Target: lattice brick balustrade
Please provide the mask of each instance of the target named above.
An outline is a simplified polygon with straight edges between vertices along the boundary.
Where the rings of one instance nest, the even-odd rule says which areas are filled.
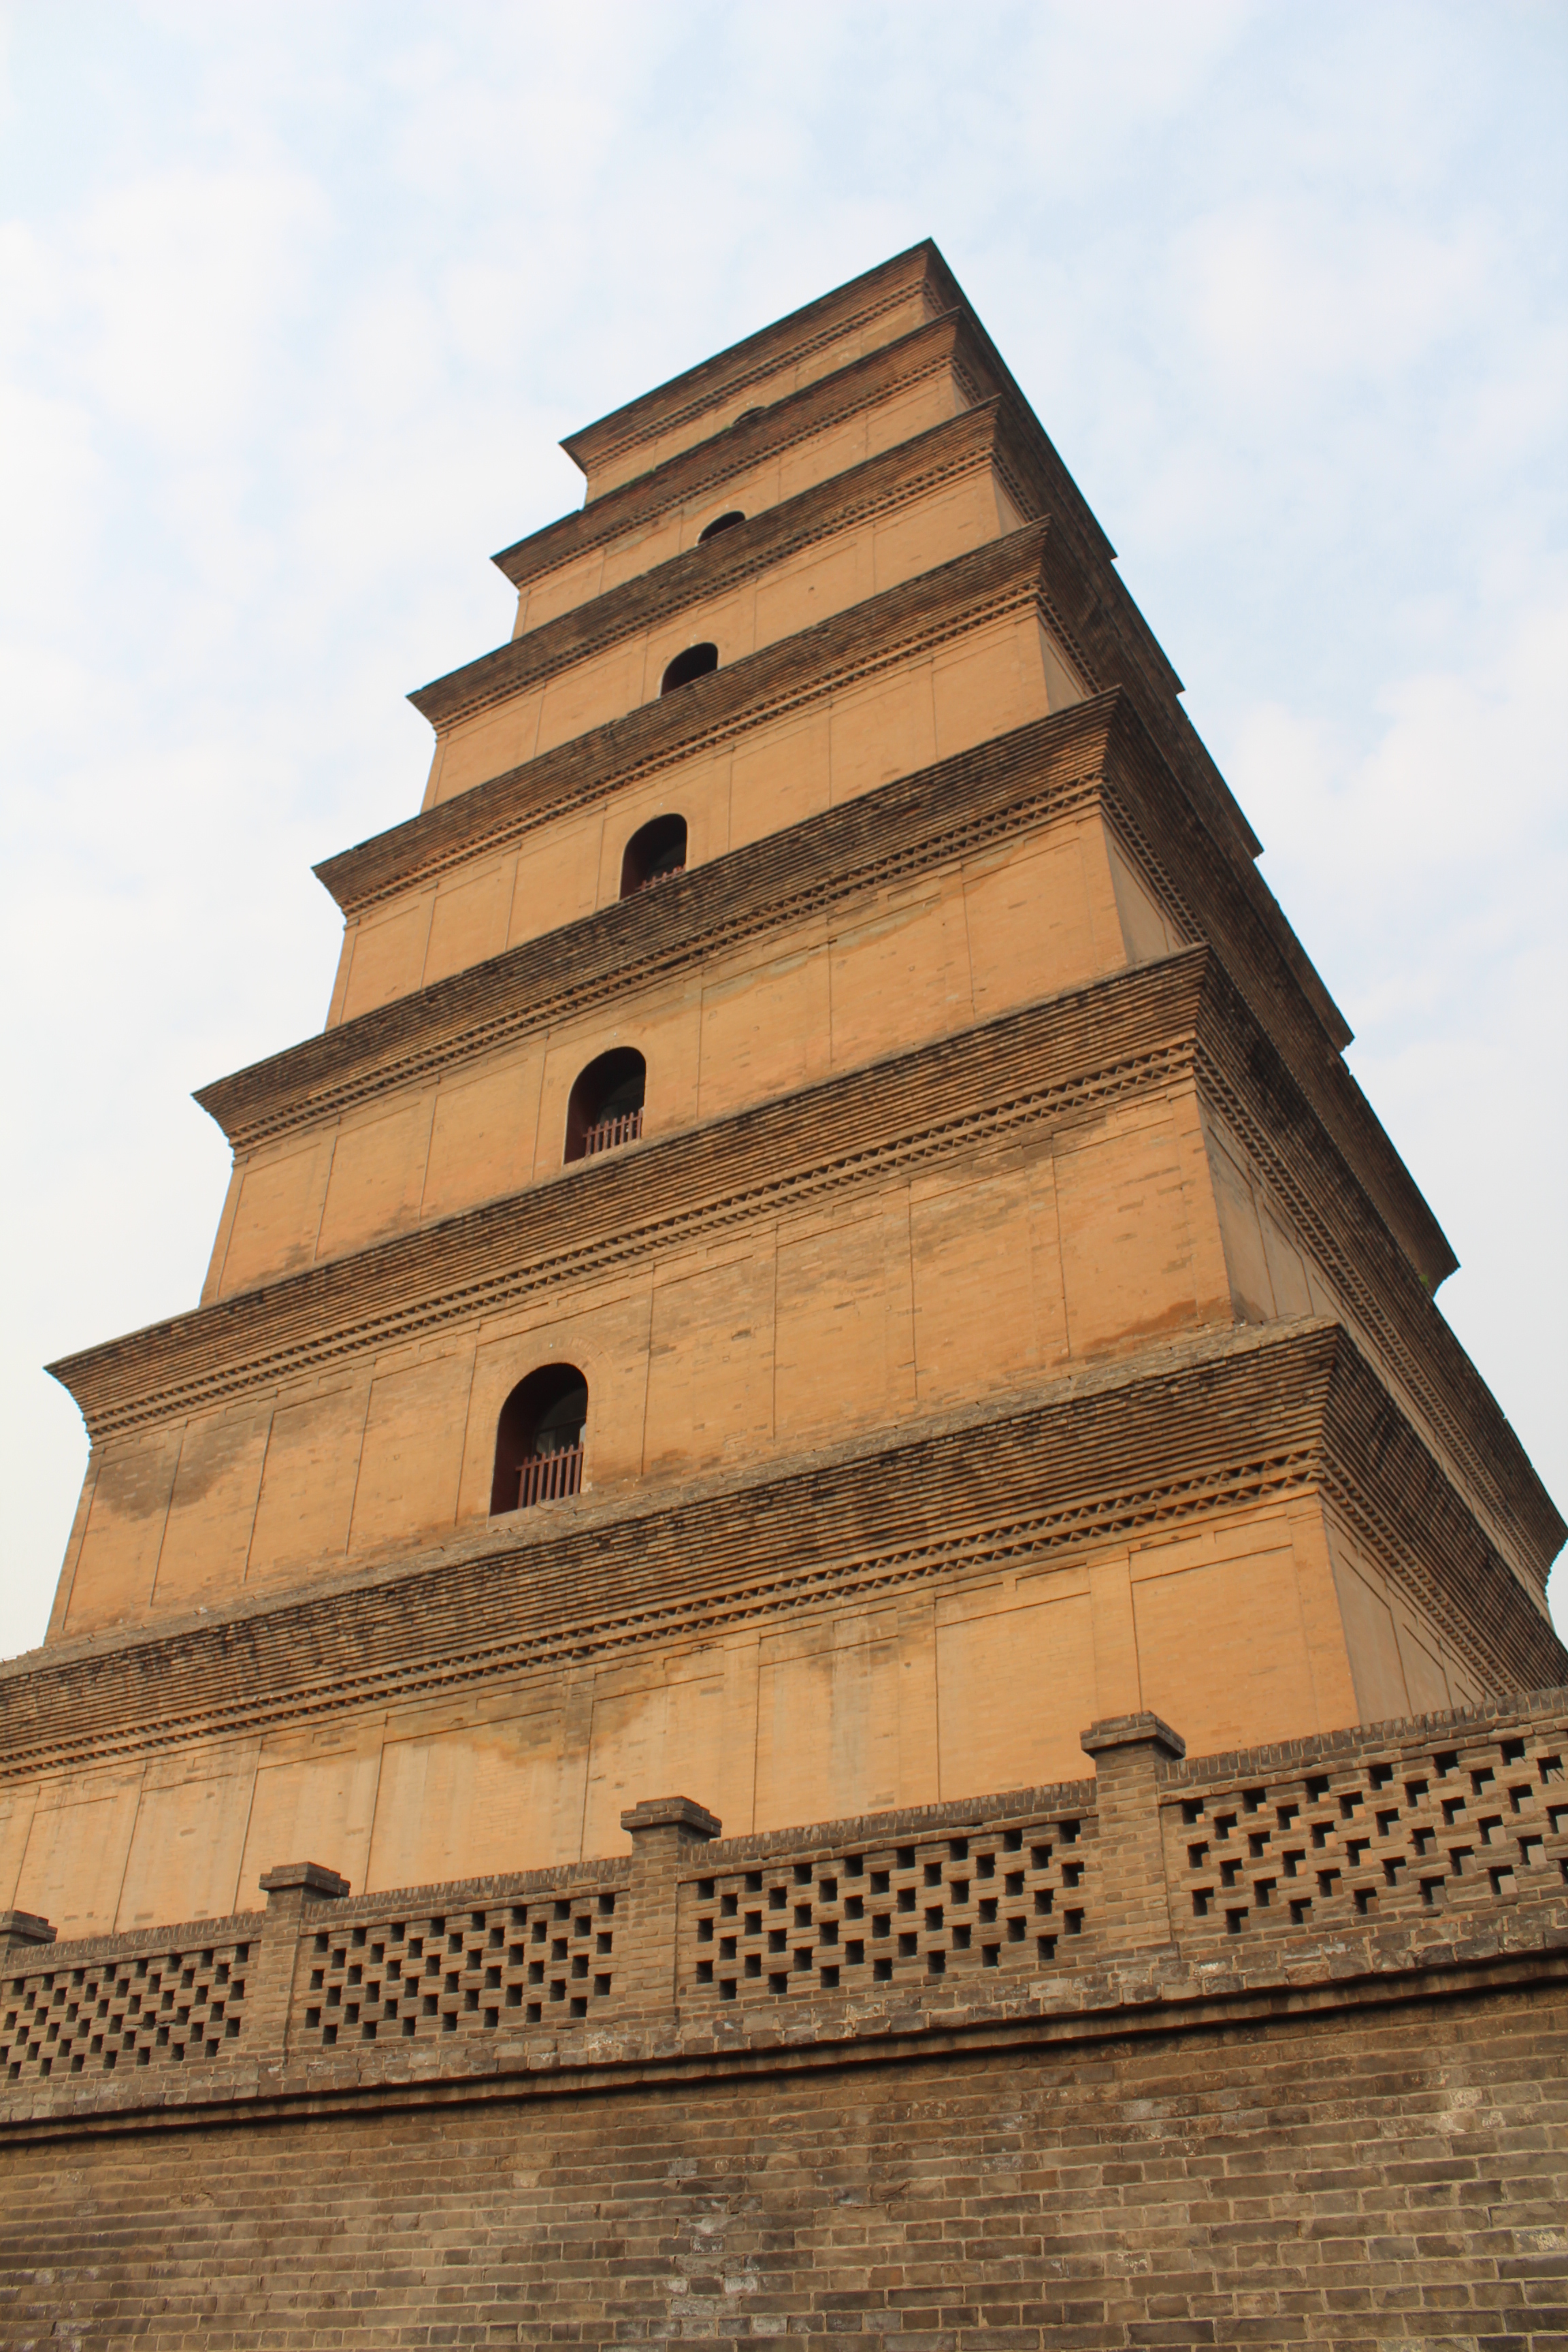
[[[454,1902],[437,1908],[401,1902],[380,1917],[338,1920],[309,1929],[302,2042],[327,2049],[342,2042],[493,2034],[500,2029],[587,2017],[607,2007],[613,1993],[617,1908],[626,1906],[625,1887],[591,1885],[519,1901]]]
[[[744,1864],[699,1876],[684,1889],[679,1979],[684,1996],[694,2000],[850,1994],[1004,1969],[1014,1975],[1070,1964],[1088,1950],[1082,1940],[1092,1923],[1095,1816],[1080,1806],[931,1835],[878,1838],[874,1822],[858,1825],[865,1834],[802,1854],[748,1856]]]
[[[258,1916],[163,1932],[152,1940],[133,1936],[78,1946],[42,1947],[22,1965],[8,1958],[0,1976],[0,2083],[25,2084],[86,2074],[100,2077],[123,2068],[160,2067],[220,2058],[240,2042],[246,2019],[246,1988],[261,1920]]]
[[[1287,1773],[1263,1772],[1173,1789],[1162,1808],[1173,1929],[1184,1947],[1215,1937],[1326,1930],[1448,1911],[1473,1912],[1568,1883],[1568,1726],[1549,1725],[1388,1743],[1384,1751]]]
[[[1180,1761],[1180,1738],[1152,1715],[1114,1718],[1084,1733],[1096,1777],[1058,1786],[727,1840],[716,1820],[690,1798],[647,1800],[623,1816],[632,1853],[552,1869],[358,1896],[330,1867],[293,1863],[266,1873],[267,1912],[65,1945],[29,1913],[0,1913],[0,2120],[24,2129],[81,2105],[131,2108],[267,2095],[298,2066],[302,2087],[618,2063],[889,2030],[962,2030],[987,2014],[1047,2019],[1119,2001],[1124,1979],[1140,2002],[1208,1999],[1219,1980],[1250,1990],[1411,1968],[1568,1948],[1568,1692],[1321,1738],[1243,1755]]]

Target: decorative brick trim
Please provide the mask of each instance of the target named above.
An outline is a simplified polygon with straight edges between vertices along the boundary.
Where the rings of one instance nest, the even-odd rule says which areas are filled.
[[[686,612],[699,610],[749,580],[759,578],[808,547],[821,548],[877,516],[895,513],[948,484],[992,467],[1004,427],[998,402],[973,408],[753,516],[710,544],[693,547],[544,623],[410,694],[407,698],[434,728],[444,731]]]
[[[709,409],[777,373],[786,358],[801,359],[841,339],[854,328],[868,326],[928,289],[933,308],[949,309],[957,291],[935,247],[928,240],[820,298],[564,438],[561,446],[585,473],[604,467],[622,452],[694,420]]]
[[[1303,1236],[1306,1248],[1343,1298],[1368,1342],[1451,1455],[1501,1542],[1543,1592],[1546,1574],[1565,1533],[1562,1520],[1524,1456],[1504,1416],[1443,1317],[1437,1312],[1360,1181],[1338,1154],[1292,1075],[1261,1040],[1248,1042],[1249,1021],[1237,996],[1232,1017],[1206,1025],[1194,1059],[1199,1092],[1231,1129],[1289,1223]],[[1215,974],[1214,992],[1230,993],[1233,984]]]
[[[710,1234],[914,1168],[1010,1132],[1079,1118],[1111,1100],[1190,1081],[1194,1034],[1208,954],[1197,949],[668,1139],[644,1143],[635,1155],[581,1164],[528,1192],[66,1360],[50,1368],[80,1404],[95,1437],[474,1316],[698,1234]]]
[[[1232,1510],[1357,1486],[1374,1495],[1421,1606],[1437,1610],[1447,1595],[1487,1627],[1494,1648],[1484,1672],[1542,1685],[1568,1671],[1562,1646],[1471,1525],[1464,1507],[1346,1335],[1334,1324],[1209,1333],[1142,1359],[1074,1376],[930,1429],[879,1433],[835,1457],[781,1464],[672,1499],[634,1491],[544,1531],[485,1525],[468,1536],[267,1602],[236,1601],[192,1623],[68,1646],[0,1671],[6,1733],[3,1774],[11,1778],[157,1751],[279,1722],[298,1724],[640,1651],[813,1607],[1051,1560]],[[1378,1436],[1366,1460],[1354,1451],[1368,1427]]]
[[[661,893],[617,904],[337,1027],[199,1091],[196,1097],[242,1150],[498,1047],[538,1026],[614,999],[867,888],[933,868],[1026,825],[1058,821],[1092,797],[1130,860],[1185,942],[1211,937],[1401,1245],[1431,1284],[1453,1267],[1453,1255],[1416,1188],[1341,1062],[1324,1055],[1322,1030],[1271,933],[1258,919],[1232,863],[1195,824],[1174,824],[1179,789],[1124,690],[1120,688],[984,744],[693,870]]]
[[[1117,732],[1115,765],[1108,764],[1102,806],[1112,831],[1176,930],[1184,939],[1210,939],[1244,996],[1252,1003],[1297,1085],[1304,1089],[1392,1234],[1431,1291],[1454,1269],[1458,1262],[1427,1203],[1338,1054],[1326,1055],[1320,1012],[1236,866],[1169,787],[1164,754],[1141,726],[1123,724]]]
[[[239,1150],[338,1116],[352,1106],[490,1053],[603,1003],[619,1002],[737,948],[774,935],[872,891],[951,866],[989,846],[1068,820],[1101,803],[1101,767],[1122,701],[1117,694],[1079,705],[805,821],[784,837],[771,835],[689,871],[658,891],[622,900],[199,1089],[196,1097]]]
[[[1047,553],[1065,561],[1047,520],[995,540],[696,681],[679,696],[658,698],[440,803],[404,824],[315,866],[316,874],[347,914],[354,915],[421,882],[508,847],[543,824],[624,791],[639,781],[750,734],[997,620],[1039,607]]]
[[[973,346],[969,313],[955,309],[773,404],[757,418],[736,423],[500,551],[490,560],[519,590],[676,508],[718,493],[726,481],[788,451],[944,370],[953,373],[976,405],[997,389],[963,352]]]
[[[53,1368],[80,1402],[96,1439],[480,1315],[696,1235],[712,1234],[1030,1129],[1048,1130],[1112,1101],[1190,1084],[1228,1121],[1320,1260],[1451,1456],[1493,1540],[1540,1589],[1563,1538],[1563,1525],[1497,1405],[1419,1285],[1367,1194],[1210,949],[1194,949],[729,1119],[640,1149],[634,1163],[591,1164],[512,1198],[116,1342]],[[559,1185],[573,1186],[574,1245],[557,1247]],[[1288,1166],[1271,1139],[1283,1120],[1294,1140]],[[817,1149],[810,1165],[798,1165],[799,1137],[809,1132]]]

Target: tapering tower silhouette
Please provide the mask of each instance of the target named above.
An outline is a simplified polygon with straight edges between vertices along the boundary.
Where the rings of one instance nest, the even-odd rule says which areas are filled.
[[[1543,1589],[1563,1528],[1502,1416],[1432,1301],[1453,1255],[1341,1057],[1350,1032],[1255,866],[1258,843],[1182,710],[1179,683],[1119,578],[1107,541],[933,246],[923,243],[572,436],[586,503],[496,558],[519,595],[512,639],[415,695],[436,746],[420,812],[318,868],[346,923],[325,1032],[201,1092],[234,1147],[234,1175],[198,1307],[55,1366],[87,1417],[92,1457],[45,1649],[6,1671],[3,1899],[78,1937],[244,1911],[269,1866],[308,1850],[368,1892],[626,1853],[622,1811],[664,1788],[693,1788],[739,1833],[1070,1779],[1087,1722],[1153,1710],[1206,1753],[1292,1739],[1562,1678]]]

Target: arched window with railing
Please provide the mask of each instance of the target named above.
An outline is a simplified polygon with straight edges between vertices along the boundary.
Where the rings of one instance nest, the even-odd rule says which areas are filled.
[[[646,1085],[646,1065],[643,1055],[633,1048],[616,1048],[599,1056],[584,1069],[573,1087],[568,1103],[564,1158],[569,1164],[640,1138],[642,1128]]]
[[[577,1494],[581,1487],[588,1397],[586,1378],[575,1365],[555,1362],[536,1369],[513,1389],[501,1409],[498,1425],[490,1510],[492,1516]]]
[[[698,545],[706,544],[722,533],[742,523],[746,519],[742,510],[731,509],[722,513],[709,522],[699,533]]]
[[[688,835],[686,820],[679,814],[668,814],[655,818],[642,826],[627,841],[622,862],[620,898],[626,898],[658,882],[685,871]]]
[[[720,666],[717,646],[710,641],[693,645],[676,656],[666,667],[661,680],[660,694],[666,695],[715,670]]]

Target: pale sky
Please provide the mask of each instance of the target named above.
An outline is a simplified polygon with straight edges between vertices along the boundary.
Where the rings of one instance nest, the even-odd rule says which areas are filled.
[[[934,236],[1121,553],[1122,573],[1188,686],[1188,708],[1267,845],[1263,869],[1358,1035],[1349,1059],[1462,1260],[1439,1301],[1563,1505],[1565,1501],[1565,804],[1568,6],[1225,3],[638,3],[21,0],[0,9],[0,668],[4,680],[6,1286],[0,1654],[41,1637],[86,1459],[79,1413],[41,1363],[195,1303],[226,1181],[226,1149],[189,1091],[321,1026],[341,931],[310,865],[416,809],[430,739],[405,692],[507,636],[512,599],[488,555],[581,500],[559,436],[920,238]]]

